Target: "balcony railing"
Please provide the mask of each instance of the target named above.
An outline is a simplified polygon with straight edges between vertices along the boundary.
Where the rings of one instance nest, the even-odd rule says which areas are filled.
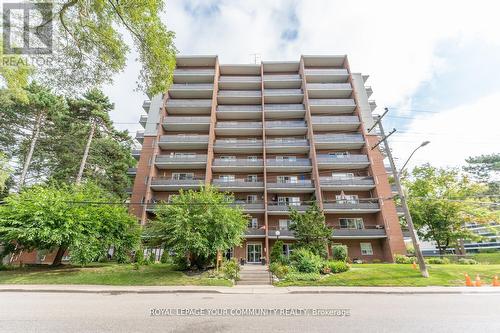
[[[127,170],[127,174],[130,175],[136,175],[137,171],[137,168],[133,167],[134,168],[128,168]]]
[[[135,137],[135,139],[139,140],[137,141],[142,141],[144,138],[144,131],[137,131]]]
[[[289,140],[275,139],[269,139],[271,140],[266,140],[266,147],[274,147],[289,146],[293,147],[298,146],[308,146],[308,140],[304,139]]]
[[[299,158],[297,159],[285,159],[281,160],[273,159],[267,159],[266,164],[268,166],[311,166],[311,162],[310,159],[303,158]]]
[[[322,105],[329,106],[355,106],[355,103],[353,99],[309,99],[309,104],[312,106],[324,106]]]
[[[174,71],[174,75],[214,75],[215,71],[214,69],[196,68],[190,68],[186,69],[175,69]]]
[[[216,140],[215,145],[216,147],[225,148],[249,148],[262,147],[262,140],[257,140],[253,141],[247,140]]]
[[[343,75],[347,75],[348,73],[347,69],[305,69],[306,76],[307,75],[332,75],[336,74]]]
[[[313,124],[334,124],[353,123],[359,123],[359,118],[356,116],[312,116],[312,120]]]
[[[306,123],[303,121],[267,121],[266,124],[266,128],[288,128],[292,127],[295,128],[299,128],[306,127]]]
[[[169,89],[172,90],[212,90],[213,88],[213,84],[206,84],[186,83],[185,84],[179,83],[175,83],[177,84],[172,84]]]
[[[305,109],[304,105],[302,104],[266,104],[265,103],[264,108],[266,111],[280,111],[287,110],[287,111],[291,110],[304,111]]]
[[[369,162],[367,155],[356,155],[352,154],[348,155],[325,155],[321,154],[323,155],[318,155],[317,159],[318,163],[344,163]]]
[[[363,143],[364,141],[362,134],[327,134],[323,135],[319,134],[315,134],[313,139],[317,142],[325,143],[332,142],[356,142]]]
[[[224,83],[225,82],[261,82],[261,77],[259,76],[220,76],[219,81],[220,82]]]
[[[264,95],[269,96],[279,96],[298,95],[302,95],[303,93],[301,89],[265,89],[264,91]]]
[[[276,228],[277,227],[271,227],[273,228],[269,228],[268,235],[270,237],[274,238],[278,238],[276,235],[276,232],[279,231],[279,238],[289,238],[287,239],[294,238],[295,238],[295,234],[292,230]]]
[[[326,89],[339,90],[348,90],[352,89],[351,85],[348,83],[308,83],[307,86],[308,89],[317,89],[322,90]]]
[[[208,135],[194,135],[190,136],[178,135],[164,135],[159,138],[159,143],[207,143],[208,141]]]
[[[223,122],[217,122],[216,124],[216,128],[262,128],[262,122],[231,122],[225,121]]]
[[[213,162],[213,166],[263,166],[263,160],[261,159],[225,159],[215,158]]]
[[[358,177],[348,178],[328,177],[320,177],[320,183],[323,187],[323,185],[340,186],[344,185],[349,186],[354,186],[358,185],[360,186],[371,185],[375,185],[374,180],[372,177]]]
[[[297,74],[288,74],[286,75],[264,75],[264,81],[293,81],[297,80],[298,81],[303,79]]]
[[[262,106],[260,105],[218,105],[217,107],[217,111],[222,111],[220,112],[227,111],[262,111]]]
[[[377,210],[380,208],[379,203],[379,199],[375,198],[370,198],[368,199],[343,199],[328,201],[324,201],[323,206],[325,210]]]
[[[261,97],[261,91],[259,90],[252,90],[248,91],[240,90],[221,90],[217,93],[219,97]]]
[[[163,177],[153,177],[151,183],[151,185],[164,186],[192,186],[203,185],[205,180],[204,178],[197,178],[197,177],[189,179],[175,179]]]
[[[209,124],[210,122],[210,117],[200,117],[192,116],[194,117],[174,116],[169,116],[171,117],[166,117],[164,121],[165,124],[185,124],[183,123],[192,124],[199,124],[197,123],[205,124]]]
[[[290,204],[277,202],[272,202],[268,203],[268,211],[273,212],[289,212],[291,208],[292,209],[295,209],[300,212],[306,211],[310,206],[309,202],[305,202],[291,203]]]
[[[192,162],[199,163],[206,163],[207,159],[207,155],[203,154],[197,154],[195,155],[190,156],[162,155],[158,155],[156,158],[156,163],[194,163]]]
[[[360,229],[352,228],[342,228],[337,225],[333,227],[334,229],[333,234],[333,238],[361,237],[367,237],[365,238],[374,237],[378,237],[378,238],[386,236],[386,231],[382,225],[378,226],[365,226]]]
[[[261,181],[248,181],[245,179],[224,180],[222,180],[224,179],[215,179],[212,181],[215,186],[222,187],[240,187],[244,188],[249,187],[263,187],[264,183]]]
[[[294,182],[268,182],[267,184],[267,188],[271,189],[282,188],[311,188],[314,186],[312,180],[298,180]]]
[[[170,107],[184,107],[188,108],[203,107],[207,108],[211,107],[212,103],[212,99],[168,99],[166,103],[167,109]]]
[[[244,211],[260,210],[264,210],[264,202],[262,201],[253,201],[249,202],[244,200],[234,200],[236,201],[232,204],[234,205],[242,207]]]
[[[142,105],[143,109],[147,112],[149,109],[151,105],[151,101],[149,100],[144,100]]]

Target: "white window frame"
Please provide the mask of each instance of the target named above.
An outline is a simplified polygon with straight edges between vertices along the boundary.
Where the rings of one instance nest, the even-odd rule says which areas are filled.
[[[250,161],[256,161],[258,160],[258,156],[253,156],[254,155],[250,156],[247,156],[247,160]]]
[[[246,200],[247,203],[254,203],[258,202],[258,195],[254,194],[250,194],[252,195],[247,195]]]
[[[277,183],[298,183],[298,176],[277,176]]]
[[[296,206],[300,206],[301,201],[300,197],[278,197],[278,205],[285,205]]]
[[[219,175],[219,180],[223,182],[231,182],[235,181],[235,175],[233,174],[226,174],[222,175]]]
[[[234,161],[236,160],[236,156],[232,155],[223,155],[219,157],[220,160],[229,161]]]
[[[336,201],[337,203],[350,204],[357,204],[359,203],[359,199],[358,195],[343,195],[345,196],[340,195],[336,195]]]
[[[374,255],[373,254],[373,248],[371,243],[369,242],[362,242],[361,244],[360,242],[360,247],[361,255],[368,256]]]
[[[285,231],[289,230],[289,227],[292,221],[289,219],[279,219],[278,224],[279,230],[285,230]]]
[[[339,218],[339,224],[341,229],[360,230],[364,229],[364,223],[363,218]],[[342,222],[343,220],[346,221],[346,227],[344,227],[342,226]]]
[[[172,174],[172,180],[193,180],[194,178],[194,173],[185,173],[175,172],[173,173]]]
[[[332,172],[332,175],[331,175],[333,179],[353,179],[354,177],[354,173],[348,173],[336,172]]]
[[[249,219],[248,227],[251,229],[258,229],[259,222],[258,224],[258,218],[253,217]]]
[[[283,246],[282,251],[284,256],[289,257],[293,252],[293,244],[288,243],[284,243]]]
[[[246,180],[248,182],[258,182],[258,175],[253,174],[251,175],[247,175]]]

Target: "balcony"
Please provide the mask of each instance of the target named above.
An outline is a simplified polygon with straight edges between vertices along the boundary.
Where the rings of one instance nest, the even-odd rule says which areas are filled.
[[[372,112],[376,109],[377,105],[375,100],[369,100],[368,103],[369,101],[369,105]]]
[[[203,186],[205,182],[204,178],[182,179],[174,179],[163,177],[153,177],[151,183],[151,189],[155,191],[176,191],[182,189],[197,189],[201,186]]]
[[[276,228],[269,229],[268,234],[269,238],[274,239],[278,239],[278,238],[283,240],[288,239],[295,239],[295,235],[293,231]],[[279,237],[276,236],[276,232],[279,231]]]
[[[258,201],[248,202],[244,200],[235,200],[234,204],[233,205],[241,207],[245,213],[261,213],[265,212],[265,208],[264,203],[263,201]]]
[[[194,99],[203,98],[207,99],[212,97],[213,93],[213,84],[194,83],[196,84],[189,83],[179,84],[181,83],[176,83],[171,85],[168,91],[170,98],[190,99]]]
[[[312,114],[340,114],[351,113],[355,110],[356,106],[354,99],[313,99],[309,98],[309,106]]]
[[[323,204],[323,209],[325,213],[332,213],[351,214],[370,213],[374,213],[380,211],[379,199],[375,198],[375,199],[372,198],[368,199],[363,199],[349,200],[345,199],[329,201],[325,201]]]
[[[221,75],[218,82],[219,89],[234,90],[252,90],[256,89],[260,90],[262,82],[260,76],[231,76]]]
[[[370,86],[366,86],[365,88],[368,98],[371,97],[371,96],[373,93],[372,87]]]
[[[263,159],[243,159],[245,158],[237,159],[227,159],[215,158],[212,165],[212,170],[215,172],[226,172],[230,171],[239,172],[259,172],[263,171]]]
[[[226,120],[226,119],[233,120],[247,119],[258,120],[262,119],[262,105],[217,105],[217,119],[221,119]]]
[[[236,192],[259,192],[264,190],[264,183],[261,181],[251,182],[244,179],[236,179],[232,180],[220,179],[213,179],[212,184],[218,188],[223,191]]]
[[[259,227],[261,228],[248,228],[245,232],[245,238],[265,238],[265,230],[264,226]]]
[[[133,149],[131,155],[132,153],[133,158],[137,160],[141,159],[140,158],[141,153],[141,149]]]
[[[369,167],[369,161],[367,155],[357,155],[353,154],[345,155],[332,155],[320,154],[317,158],[318,169],[322,170],[327,169],[363,169]]]
[[[266,121],[265,125],[266,127],[266,135],[306,135],[307,131],[306,121]]]
[[[304,158],[299,158],[295,159],[267,159],[266,164],[267,171],[272,172],[307,172],[312,170],[311,162],[310,159]]]
[[[174,70],[174,83],[213,83],[214,79],[215,70],[212,68],[179,68]]]
[[[309,203],[303,202],[291,204],[282,203],[274,202],[270,202],[272,203],[268,203],[268,214],[271,215],[288,215],[290,212],[290,208],[296,209],[299,212],[304,212],[310,207]]]
[[[274,104],[274,103],[279,104],[284,104],[303,103],[303,93],[301,89],[264,89],[264,102]]]
[[[217,135],[237,135],[235,136],[241,135],[245,136],[249,135],[253,135],[262,136],[262,122],[228,121],[218,122],[217,121],[215,130]]]
[[[260,90],[219,90],[217,98],[219,104],[262,104],[262,96]]]
[[[156,157],[155,164],[157,168],[162,169],[205,169],[207,161],[207,155],[197,154],[191,155],[159,155]]]
[[[144,100],[142,106],[142,107],[147,114],[149,111],[149,109],[151,105],[151,101],[149,100]]]
[[[352,88],[350,83],[308,83],[307,85],[308,93],[308,97],[314,99],[322,99],[343,98],[347,98],[351,97],[352,92]]]
[[[195,117],[173,116],[169,116],[164,119],[163,128],[168,131],[208,131],[210,126],[210,117],[205,117],[201,116]]]
[[[313,130],[324,131],[334,131],[338,130],[351,131],[357,130],[361,124],[359,118],[356,116],[312,116],[312,120]]]
[[[383,226],[366,226],[362,229],[349,229],[341,228],[335,225],[333,233],[333,239],[378,239],[387,237],[386,232]]]
[[[347,69],[322,69],[311,68],[309,69],[305,69],[305,73],[307,82],[312,83],[338,83],[347,82],[349,75]]]
[[[166,102],[167,113],[171,115],[174,114],[211,114],[212,100],[210,99],[168,99]]]
[[[277,74],[273,75],[266,74],[264,77],[264,88],[270,88],[289,89],[293,88],[297,89],[301,87],[302,83],[302,77],[298,74],[287,74],[279,75]]]
[[[232,140],[234,139],[228,140],[219,139],[215,141],[214,152],[219,153],[262,153],[263,147],[262,140],[247,140],[243,139],[239,140]]]
[[[275,182],[277,183],[269,182],[267,184],[267,191],[270,193],[310,193],[316,191],[312,180],[304,180],[300,179],[294,182]]]
[[[206,149],[208,146],[208,135],[164,135],[160,137],[158,144],[160,148],[165,149],[174,149],[172,150],[181,149]]]
[[[269,153],[305,153],[309,151],[309,145],[308,140],[304,139],[300,139],[290,140],[284,139],[278,138],[280,139],[272,139],[266,140],[266,151]]]
[[[135,137],[135,138],[138,142],[142,144],[144,141],[144,131],[137,131]]]
[[[304,118],[305,114],[305,108],[303,104],[265,104],[264,107],[266,120],[267,119],[300,118]]]
[[[328,177],[320,177],[320,181],[321,189],[325,191],[338,191],[342,190],[353,191],[367,191],[373,189],[375,185],[374,179],[371,177],[354,177],[350,178]]]
[[[133,167],[134,168],[128,168],[127,171],[127,175],[135,177],[137,173],[137,168]]]
[[[144,128],[145,128],[147,122],[148,116],[146,115],[141,115],[139,120],[139,124]]]
[[[360,149],[365,145],[365,141],[362,134],[352,133],[347,133],[343,134],[315,134],[314,137],[315,145],[317,149]]]

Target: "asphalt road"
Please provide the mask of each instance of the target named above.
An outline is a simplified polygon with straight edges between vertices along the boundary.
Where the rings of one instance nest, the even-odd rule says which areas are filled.
[[[0,332],[178,332],[372,332],[500,332],[500,294],[472,295],[403,295],[363,294],[217,294],[205,293],[155,294],[108,294],[1,292],[0,297]],[[291,310],[286,315],[244,316],[239,312],[249,308],[260,309],[293,309],[299,316],[293,316]],[[184,313],[168,314],[163,309],[175,309],[170,311],[181,309],[218,309],[227,312],[225,316],[211,315],[188,316]],[[311,316],[313,309],[347,309],[350,315],[332,316],[343,312],[329,312],[322,316]],[[151,317],[151,310],[164,314]],[[311,312],[303,316],[303,309]]]

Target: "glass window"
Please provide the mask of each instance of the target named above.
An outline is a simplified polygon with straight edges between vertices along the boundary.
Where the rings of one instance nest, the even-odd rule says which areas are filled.
[[[341,218],[339,219],[340,223],[340,228],[343,229],[364,229],[364,225],[363,220],[362,218]]]
[[[247,178],[247,182],[257,182],[258,180],[258,176],[256,175],[248,175]]]
[[[248,228],[255,229],[259,228],[258,227],[258,219],[256,218],[251,218],[248,223]]]
[[[360,243],[361,253],[363,255],[373,255],[373,251],[371,243]]]
[[[172,179],[175,180],[185,180],[194,179],[194,173],[172,173]]]
[[[287,257],[288,257],[292,254],[293,250],[293,245],[291,244],[283,244],[283,255]]]
[[[291,220],[287,219],[279,219],[279,230],[289,230],[289,227],[291,223]]]
[[[355,204],[359,203],[359,200],[358,195],[336,195],[336,202],[338,203],[351,204]]]
[[[256,195],[247,195],[246,201],[248,202],[246,203],[256,203],[258,200],[258,196]]]

